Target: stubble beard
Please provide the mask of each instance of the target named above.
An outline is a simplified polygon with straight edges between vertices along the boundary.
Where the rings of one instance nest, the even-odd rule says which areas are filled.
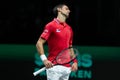
[[[70,16],[65,14],[66,13],[61,12],[61,14],[67,18]]]

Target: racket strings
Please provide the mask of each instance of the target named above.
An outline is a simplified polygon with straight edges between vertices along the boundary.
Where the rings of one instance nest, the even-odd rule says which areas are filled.
[[[56,62],[59,64],[65,64],[70,62],[74,59],[76,58],[78,51],[79,50],[72,48],[68,48],[70,49],[66,49],[64,50],[60,53],[59,54],[56,58]]]
[[[64,49],[60,52],[59,53],[55,58],[56,59],[53,59],[52,63],[55,64],[60,64],[61,65],[70,63],[76,59],[77,59],[77,56],[79,53],[78,49],[71,47],[69,48]]]
[[[65,50],[59,54],[56,59],[57,61],[57,63],[62,64],[66,63],[70,61],[70,54],[69,56],[70,52],[69,54],[70,51],[69,50]]]

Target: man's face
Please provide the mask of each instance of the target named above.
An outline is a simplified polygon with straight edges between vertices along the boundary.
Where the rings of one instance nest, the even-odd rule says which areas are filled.
[[[68,6],[64,5],[63,7],[59,9],[59,12],[67,18],[69,17],[70,9],[69,10]]]

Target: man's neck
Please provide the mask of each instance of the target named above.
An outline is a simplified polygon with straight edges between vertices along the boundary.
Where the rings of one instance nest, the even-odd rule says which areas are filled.
[[[66,18],[61,15],[57,16],[57,19],[61,22],[65,22],[66,20]]]

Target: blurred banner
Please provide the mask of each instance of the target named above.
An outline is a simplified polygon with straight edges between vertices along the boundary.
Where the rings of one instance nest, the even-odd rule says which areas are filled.
[[[79,60],[78,60],[79,62],[78,67],[79,65],[79,70],[76,72],[72,72],[70,76],[70,80],[90,80],[94,80],[92,79],[98,80],[102,79],[106,77],[108,77],[105,79],[110,79],[110,77],[114,77],[117,75],[113,74],[109,73],[110,70],[113,73],[117,70],[119,66],[116,65],[120,62],[120,47],[101,46],[76,46],[79,50],[80,51]],[[21,78],[18,79],[16,80],[25,79],[34,78],[34,80],[40,80],[42,77],[42,80],[46,80],[46,73],[44,72],[40,73],[37,77],[33,77],[32,73],[37,70],[44,66],[43,65],[43,64],[36,50],[36,49],[35,45],[18,45],[12,44],[14,45],[6,44],[1,44],[0,47],[0,61],[2,65],[1,68],[2,74],[5,77],[6,72],[11,73],[17,73],[13,75]],[[44,47],[46,55],[48,54],[48,47],[46,46]],[[17,79],[15,77],[10,77],[14,74],[9,74],[10,78],[12,78],[13,80]],[[111,68],[109,71],[108,68]],[[111,69],[115,68],[114,69],[114,70]],[[22,77],[21,75],[22,73]],[[17,66],[18,65],[20,66]]]

